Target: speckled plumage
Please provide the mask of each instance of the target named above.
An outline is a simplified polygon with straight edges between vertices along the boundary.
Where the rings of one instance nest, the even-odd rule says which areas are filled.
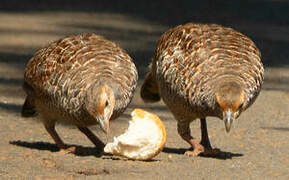
[[[101,36],[96,35],[92,34],[82,34],[61,39],[52,43],[40,50],[31,58],[26,67],[24,77],[24,88],[28,96],[25,104],[23,108],[23,114],[33,107],[35,107],[36,111],[42,115],[44,124],[52,125],[57,121],[67,121],[79,127],[84,127],[97,124],[96,118],[89,113],[85,107],[85,103],[95,100],[92,98],[96,95],[93,89],[105,85],[112,89],[115,99],[115,103],[111,119],[117,118],[126,108],[132,99],[134,91],[136,87],[138,77],[136,68],[132,60],[128,54],[117,45]]]
[[[157,48],[148,74],[142,86],[141,93],[142,98],[149,103],[158,100],[160,96],[172,112],[178,121],[178,128],[181,136],[185,134],[189,137],[189,123],[197,118],[204,118],[208,116],[213,116],[223,118],[223,110],[217,100],[216,93],[221,93],[221,89],[225,87],[229,88],[228,92],[233,96],[232,102],[226,98],[226,105],[231,103],[232,109],[238,111],[237,118],[241,112],[248,108],[255,100],[260,92],[263,81],[263,76],[264,70],[260,58],[260,53],[256,46],[249,38],[233,29],[213,24],[209,25],[188,23],[188,24],[178,26],[168,30],[161,37],[158,42]],[[239,103],[240,105],[239,109],[234,109],[233,103]],[[234,99],[234,92],[239,93],[235,101]],[[240,98],[244,97],[244,101]],[[242,100],[242,104],[238,102]]]

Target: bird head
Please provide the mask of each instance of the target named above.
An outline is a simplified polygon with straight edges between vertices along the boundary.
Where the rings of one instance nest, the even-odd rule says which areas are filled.
[[[112,115],[115,103],[115,100],[113,91],[109,86],[105,85],[96,85],[92,87],[87,91],[86,104],[85,104],[87,112],[95,119],[96,119],[102,130],[108,135],[109,133],[109,122]]]
[[[232,82],[221,85],[216,93],[216,100],[222,112],[222,117],[225,124],[226,131],[229,132],[232,124],[235,119],[238,118],[243,109],[245,100],[245,94],[243,89],[238,83],[234,82]]]

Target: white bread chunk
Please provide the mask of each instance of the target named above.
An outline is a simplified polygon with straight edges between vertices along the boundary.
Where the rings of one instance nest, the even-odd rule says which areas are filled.
[[[165,144],[166,140],[166,133],[164,125],[157,115],[148,112],[141,109],[136,109],[131,113],[132,119],[129,123],[129,126],[125,133],[117,137],[114,137],[114,141],[112,143],[108,143],[103,150],[107,153],[110,153],[115,155],[122,156],[126,157],[130,159],[143,160],[147,160],[151,159],[157,155],[161,152]]]

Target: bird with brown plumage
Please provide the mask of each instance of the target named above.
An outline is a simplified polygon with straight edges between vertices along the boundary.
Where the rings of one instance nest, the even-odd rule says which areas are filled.
[[[64,38],[54,42],[36,52],[27,64],[24,75],[24,89],[27,95],[25,102],[22,109],[22,116],[29,117],[40,113],[45,128],[57,145],[61,150],[74,151],[73,147],[68,149],[55,130],[55,123],[58,121],[65,121],[77,126],[79,130],[83,133],[102,151],[105,144],[89,130],[88,126],[99,124],[103,131],[108,134],[110,120],[118,117],[126,108],[131,101],[137,84],[138,74],[134,63],[130,56],[116,44],[100,36],[90,33],[78,35]]]
[[[154,57],[150,66],[150,70],[147,74],[141,88],[141,97],[146,102],[155,102],[162,99],[171,111],[178,122],[177,127],[179,135],[192,146],[193,151],[187,151],[186,155],[197,155],[201,153],[208,155],[214,155],[220,151],[211,147],[207,130],[206,117],[211,116],[217,117],[223,120],[225,124],[226,131],[229,132],[232,124],[239,116],[244,111],[252,105],[260,92],[263,81],[264,71],[262,63],[260,59],[261,55],[255,44],[246,36],[230,28],[214,24],[199,24],[188,23],[170,29],[163,34],[158,42]],[[189,126],[191,122],[198,118],[200,119],[201,127],[201,139],[200,143],[191,135]]]

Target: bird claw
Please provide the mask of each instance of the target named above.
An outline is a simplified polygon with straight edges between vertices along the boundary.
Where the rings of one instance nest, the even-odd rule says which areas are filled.
[[[189,150],[185,152],[185,155],[188,156],[199,156],[214,157],[220,154],[221,153],[220,149],[216,148],[214,149],[199,149]]]
[[[189,150],[185,152],[185,155],[190,157],[193,156],[197,156],[205,151],[201,150],[202,149],[195,149],[193,150]]]
[[[61,154],[65,154],[63,155],[68,154],[74,154],[76,151],[76,147],[73,146],[65,149],[59,149],[61,150],[57,153]]]

